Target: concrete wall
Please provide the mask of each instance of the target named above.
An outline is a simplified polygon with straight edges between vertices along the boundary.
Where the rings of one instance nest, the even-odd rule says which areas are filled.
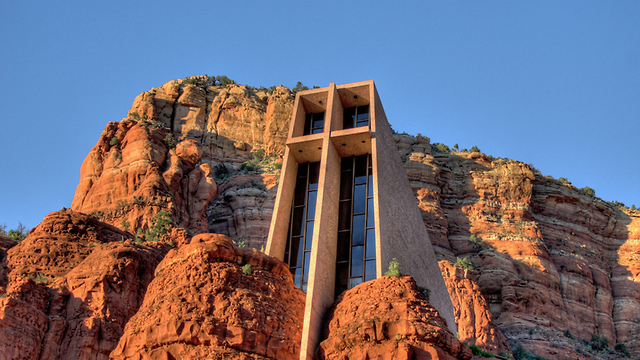
[[[425,226],[401,159],[390,127],[378,96],[375,93],[375,120],[372,130],[373,163],[374,179],[374,193],[378,201],[373,203],[376,208],[376,227],[377,245],[380,249],[378,260],[383,274],[388,268],[389,262],[395,257],[399,263],[403,274],[411,275],[416,281],[418,285],[430,289],[430,302],[447,322],[449,329],[455,334],[457,330],[452,303],[442,276]]]

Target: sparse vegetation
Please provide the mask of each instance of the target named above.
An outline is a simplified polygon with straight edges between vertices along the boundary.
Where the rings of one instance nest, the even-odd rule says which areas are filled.
[[[233,240],[234,245],[235,245],[240,248],[244,248],[246,245],[244,238],[241,238],[237,240]]]
[[[117,146],[119,145],[119,141],[117,137],[113,136],[115,137],[112,137],[109,144],[113,147],[113,146]]]
[[[471,234],[470,238],[469,238],[468,242],[477,246],[481,246],[481,245],[483,241],[480,237],[474,234]]]
[[[432,144],[431,145],[432,151],[434,151],[440,153],[451,153],[451,149],[446,145],[441,143],[434,143]]]
[[[606,336],[602,335],[603,336],[599,336],[596,334],[592,334],[591,339],[588,343],[592,350],[597,351],[601,351],[607,349],[608,347],[609,342]]]
[[[301,83],[302,82],[297,82],[296,86],[290,90],[293,92],[291,93],[295,94],[299,91],[308,90],[309,88]]]
[[[478,147],[474,145],[474,146],[469,149],[469,152],[481,152],[479,148]]]
[[[399,264],[395,257],[389,264],[389,267],[387,272],[385,272],[385,276],[398,277],[400,277],[401,273],[401,269]]]
[[[484,351],[474,344],[472,345],[469,346],[469,347],[474,355],[479,356],[477,355],[487,358],[494,358],[496,357],[492,354],[488,352]]]
[[[621,356],[626,357],[630,357],[630,354],[627,349],[625,344],[623,343],[617,343],[614,348],[614,351],[620,355]]]
[[[522,345],[523,344],[518,343],[514,348],[512,344],[513,352],[513,358],[516,360],[549,360],[545,358],[544,357],[532,354],[527,351]]]
[[[245,264],[242,268],[243,273],[246,275],[251,275],[252,273],[252,268],[250,264]]]
[[[595,190],[589,187],[584,187],[580,189],[579,189],[583,194],[588,195],[593,197],[597,196],[595,194]]]
[[[162,210],[155,215],[152,221],[152,224],[149,228],[145,233],[145,241],[159,241],[163,235],[166,235],[171,225],[173,225],[172,215],[169,211]]]
[[[176,141],[173,135],[173,133],[169,132],[168,132],[164,138],[163,141],[167,146],[168,148],[173,149],[174,149],[176,145]]]
[[[124,218],[121,222],[121,225],[124,230],[128,232],[130,227],[130,223],[125,219]]]
[[[457,257],[456,261],[454,264],[455,267],[460,268],[466,270],[473,270],[474,268],[471,262],[465,258],[463,258]]]
[[[21,222],[18,222],[18,227],[15,229],[11,229],[8,231],[6,231],[6,224],[0,225],[0,236],[7,237],[17,242],[21,242],[28,235],[29,231]]]

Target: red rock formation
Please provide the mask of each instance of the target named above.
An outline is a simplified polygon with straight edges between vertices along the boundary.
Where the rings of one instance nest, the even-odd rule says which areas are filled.
[[[70,210],[59,211],[48,214],[37,227],[31,230],[29,235],[21,242],[9,250],[7,258],[8,267],[11,269],[10,280],[14,280],[25,277],[40,277],[40,281],[49,281],[64,276],[84,260],[94,249],[100,243],[121,241],[127,237],[126,233],[115,227],[102,223],[95,217]]]
[[[467,270],[456,268],[447,261],[440,261],[439,264],[454,307],[454,313],[458,329],[458,340],[477,345],[479,348],[494,354],[512,353],[507,339],[491,320],[491,313],[488,305],[481,293],[478,285],[467,277]]]
[[[164,209],[171,212],[177,225],[198,233],[207,231],[206,208],[210,201],[216,193],[216,186],[208,163],[197,165],[203,152],[200,144],[193,140],[186,140],[177,144],[175,149],[170,150],[173,140],[168,130],[146,122],[126,119],[120,122],[108,124],[96,146],[90,151],[81,168],[81,179],[76,191],[72,205],[74,210],[98,215],[101,220],[124,229],[127,221],[132,230],[150,226],[155,215]]]
[[[121,337],[125,323],[136,312],[144,297],[147,285],[153,277],[153,271],[170,247],[161,243],[150,243],[146,246],[131,243],[128,239],[125,243],[119,243],[125,233],[110,225],[97,221],[95,217],[67,210],[50,214],[30,234],[26,239],[9,251],[8,260],[11,281],[5,298],[0,301],[0,354],[4,354],[7,359],[107,359]]]
[[[319,359],[471,359],[472,352],[458,340],[448,329],[445,321],[429,303],[420,291],[412,278],[405,276],[399,278],[385,277],[361,284],[341,294],[329,311],[324,338],[319,347]]]
[[[48,298],[47,287],[37,284],[30,278],[20,278],[10,283],[7,289],[6,297],[0,299],[0,353],[2,359],[38,359],[44,336],[49,324],[47,315],[45,314]]]
[[[10,270],[7,264],[7,251],[12,247],[19,243],[7,237],[0,236],[0,294],[6,293],[6,287],[8,283],[8,277]]]
[[[136,315],[128,322],[117,349],[111,354],[111,359],[159,359],[184,358],[197,359],[214,358],[237,359],[298,359],[305,299],[304,294],[294,286],[288,268],[284,263],[254,250],[246,250],[235,247],[229,237],[215,234],[202,234],[193,238],[191,243],[171,251],[157,267],[155,278],[148,288],[144,303]],[[251,274],[243,273],[243,265],[251,265]]]

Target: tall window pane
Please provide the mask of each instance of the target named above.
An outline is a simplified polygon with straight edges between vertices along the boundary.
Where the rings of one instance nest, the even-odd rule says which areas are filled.
[[[319,168],[319,163],[309,163],[299,164],[290,220],[288,238],[285,253],[285,261],[288,263],[290,270],[294,277],[294,282],[296,286],[306,292],[306,288],[308,276],[309,264],[311,253],[317,191],[317,187]]]

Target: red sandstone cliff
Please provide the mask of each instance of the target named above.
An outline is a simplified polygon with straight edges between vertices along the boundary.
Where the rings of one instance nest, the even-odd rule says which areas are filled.
[[[0,242],[0,354],[14,358],[104,358],[118,345],[118,357],[139,350],[146,354],[207,354],[203,344],[216,347],[219,356],[246,356],[241,352],[261,349],[253,325],[242,322],[259,314],[256,298],[241,292],[228,303],[250,307],[249,313],[233,318],[203,312],[213,333],[187,326],[193,315],[179,311],[175,324],[186,324],[180,328],[158,327],[152,308],[184,309],[192,299],[194,311],[212,306],[185,289],[184,297],[172,298],[178,287],[171,284],[181,276],[200,277],[206,287],[220,279],[199,269],[222,266],[233,281],[231,287],[211,291],[226,294],[235,286],[248,286],[253,280],[240,275],[238,262],[216,263],[190,255],[185,258],[190,265],[174,274],[173,265],[155,272],[156,265],[190,248],[204,250],[212,241],[190,244],[188,235],[175,229],[167,239],[179,248],[165,257],[170,248],[166,243],[119,243],[138,229],[148,227],[159,210],[170,210],[175,224],[194,232],[219,232],[258,250],[266,241],[277,184],[278,167],[294,98],[284,86],[270,92],[241,85],[218,86],[201,77],[171,82],[137,96],[126,120],[109,124],[83,164],[72,208],[97,215],[100,219],[69,210],[51,214],[21,243]],[[396,140],[457,313],[460,339],[496,354],[510,351],[506,340],[544,357],[562,359],[615,357],[613,353],[593,351],[578,340],[606,336],[612,349],[615,343],[624,344],[634,358],[640,355],[640,248],[640,212],[625,211],[584,194],[573,187],[534,173],[528,165],[513,161],[491,159],[480,153],[440,153],[433,151],[428,137],[396,135]],[[458,257],[468,259],[475,269],[463,271],[452,266]],[[273,353],[257,351],[253,358],[271,357]],[[271,285],[285,286],[260,271]],[[156,348],[141,350],[145,342],[153,343]],[[183,344],[181,338],[188,335],[191,340]],[[128,222],[130,233],[123,231]]]

